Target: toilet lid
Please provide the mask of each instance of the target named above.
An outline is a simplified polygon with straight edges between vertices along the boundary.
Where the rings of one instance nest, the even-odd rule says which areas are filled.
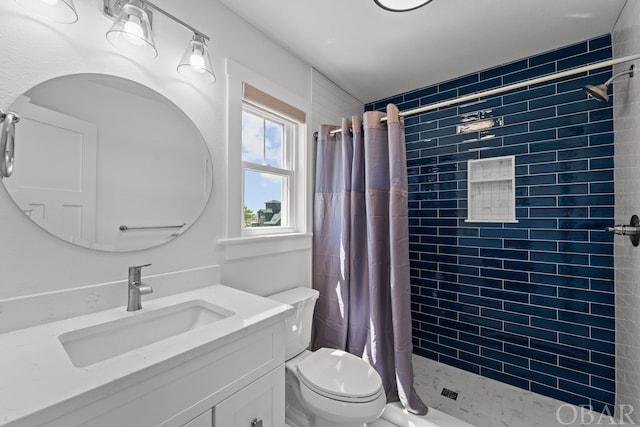
[[[308,387],[317,392],[337,399],[344,398],[349,400],[369,398],[378,394],[382,388],[382,381],[377,372],[365,361],[358,357],[344,351],[326,348],[321,348],[302,360],[297,366],[299,377]]]

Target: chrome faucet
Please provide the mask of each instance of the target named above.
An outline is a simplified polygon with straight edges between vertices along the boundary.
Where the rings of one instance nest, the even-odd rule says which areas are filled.
[[[141,309],[141,295],[151,294],[153,291],[152,287],[141,282],[141,268],[150,266],[152,264],[147,264],[145,265],[128,267],[128,300],[127,311],[136,311]]]

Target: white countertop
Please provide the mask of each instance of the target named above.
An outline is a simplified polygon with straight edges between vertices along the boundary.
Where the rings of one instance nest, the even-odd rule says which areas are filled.
[[[125,306],[2,334],[0,334],[0,426],[10,425],[47,409],[59,414],[79,405],[85,405],[100,399],[107,395],[153,376],[221,346],[248,332],[278,321],[285,317],[292,308],[287,305],[221,285],[216,285],[153,300],[142,301],[143,309],[136,312],[127,312]],[[232,311],[234,315],[216,322],[85,367],[74,367],[58,338],[61,334],[137,314],[191,300],[203,300]]]

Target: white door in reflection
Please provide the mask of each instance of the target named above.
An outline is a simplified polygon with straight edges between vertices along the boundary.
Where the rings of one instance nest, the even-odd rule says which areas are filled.
[[[14,200],[34,221],[57,236],[74,243],[91,242],[95,239],[96,229],[96,174],[97,128],[94,124],[29,103],[29,99],[23,96],[15,104],[21,113],[21,119],[18,137],[30,144],[16,144],[15,156],[18,167],[10,179],[5,180],[5,184]]]

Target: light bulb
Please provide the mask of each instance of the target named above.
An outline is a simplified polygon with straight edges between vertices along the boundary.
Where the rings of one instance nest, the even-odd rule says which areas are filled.
[[[201,72],[199,73],[205,72],[205,63],[204,59],[202,55],[194,52],[190,57],[190,64],[194,71]]]
[[[129,15],[127,22],[124,25],[124,29],[129,39],[132,43],[140,45],[140,44],[144,43],[144,32],[142,27],[140,18],[134,15]]]

